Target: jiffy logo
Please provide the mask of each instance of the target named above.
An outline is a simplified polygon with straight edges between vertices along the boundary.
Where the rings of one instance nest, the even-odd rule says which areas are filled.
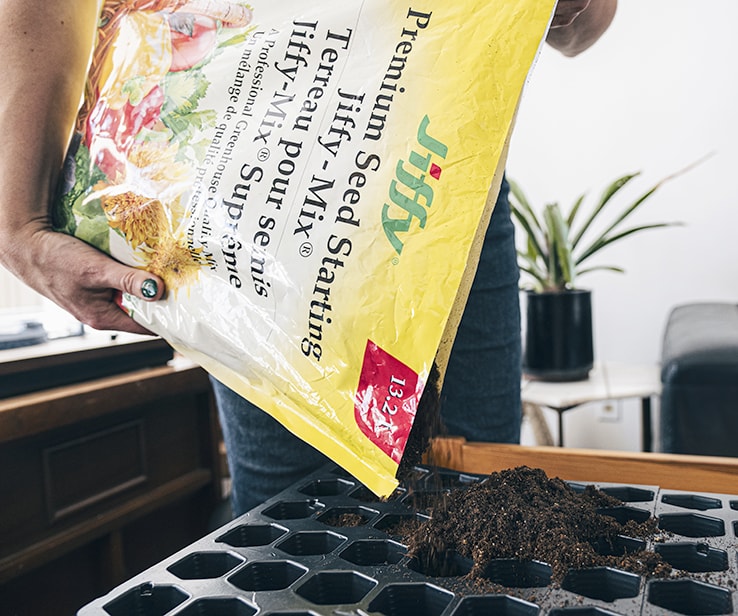
[[[427,209],[431,207],[434,196],[433,187],[428,183],[428,179],[440,180],[442,169],[434,160],[434,156],[443,159],[447,157],[448,147],[428,134],[430,119],[426,115],[418,127],[417,142],[423,152],[411,151],[407,162],[402,160],[398,161],[395,174],[397,178],[392,181],[389,190],[389,195],[392,205],[385,203],[382,212],[382,225],[388,239],[398,255],[402,253],[404,244],[399,235],[409,232],[413,218],[418,220],[419,228],[425,228],[427,217]],[[395,212],[399,217],[392,217]],[[405,164],[410,164],[409,170]]]

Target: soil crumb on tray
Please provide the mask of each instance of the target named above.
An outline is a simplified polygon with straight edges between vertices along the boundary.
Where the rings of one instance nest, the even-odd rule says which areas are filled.
[[[603,566],[608,566],[646,576],[667,576],[672,568],[653,550],[626,551],[618,541],[619,536],[645,540],[658,538],[657,521],[653,516],[642,522],[631,520],[621,524],[615,517],[598,512],[624,506],[621,501],[589,485],[581,494],[558,478],[549,478],[542,469],[519,468],[493,473],[484,481],[471,486],[437,494],[434,502],[427,503],[431,518],[403,538],[410,556],[415,557],[421,568],[428,575],[449,576],[455,554],[473,562],[465,579],[482,583],[491,579],[490,566],[497,559],[544,562],[551,567],[551,584],[560,585],[569,570]]]
[[[360,514],[352,513],[335,513],[320,519],[327,525],[335,527],[358,527],[363,525],[367,522]]]

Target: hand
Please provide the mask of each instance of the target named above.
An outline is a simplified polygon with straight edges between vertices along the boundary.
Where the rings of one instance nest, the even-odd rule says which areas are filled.
[[[565,27],[571,25],[574,20],[584,11],[588,8],[591,0],[559,0],[557,4],[550,28],[550,29]]]
[[[71,236],[52,231],[43,224],[36,225],[31,223],[19,232],[0,236],[0,258],[13,273],[38,292],[52,300],[73,315],[76,319],[92,328],[146,334],[153,333],[137,323],[122,310],[116,302],[122,291],[148,301],[155,301],[164,295],[164,283],[160,278],[145,271],[123,265],[98,250]],[[152,297],[146,297],[142,289],[146,280],[154,280],[157,288]],[[151,288],[151,282],[145,286]]]
[[[609,27],[614,17],[617,6],[617,0],[559,0],[545,41],[566,56],[571,57],[578,55],[594,44]]]
[[[53,232],[49,223],[49,205],[53,199],[83,90],[94,37],[79,34],[94,32],[99,18],[98,0],[1,0],[0,5],[0,55],[3,59],[3,95],[0,99],[0,132],[3,136],[3,149],[0,153],[0,263],[31,287],[65,309],[81,322],[94,328],[141,333],[151,333],[128,316],[115,302],[122,291],[152,301],[162,297],[165,285],[161,279],[144,271],[122,265],[100,251],[69,235]],[[151,298],[145,298],[141,287],[147,279],[154,280],[158,288]]]

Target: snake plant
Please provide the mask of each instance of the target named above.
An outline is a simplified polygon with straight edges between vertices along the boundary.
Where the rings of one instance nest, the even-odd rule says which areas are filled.
[[[579,277],[592,271],[605,270],[623,273],[623,268],[609,265],[589,265],[589,258],[611,244],[641,231],[682,224],[678,222],[663,222],[625,227],[624,223],[637,210],[665,183],[694,167],[695,163],[678,172],[663,178],[632,202],[622,206],[609,224],[605,223],[605,229],[594,231],[593,224],[595,220],[599,222],[606,207],[611,211],[622,189],[638,176],[640,172],[623,175],[612,182],[604,189],[588,215],[584,210],[585,193],[577,198],[567,213],[556,203],[550,203],[537,213],[516,181],[510,179],[510,198],[511,212],[527,236],[524,249],[518,249],[519,264],[522,271],[529,275],[533,282],[533,290],[539,292],[574,290]]]

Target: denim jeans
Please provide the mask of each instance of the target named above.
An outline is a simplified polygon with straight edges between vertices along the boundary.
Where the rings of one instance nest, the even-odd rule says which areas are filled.
[[[521,379],[521,340],[519,286],[519,271],[515,246],[514,227],[510,214],[508,199],[509,186],[504,179],[484,242],[476,274],[456,336],[445,375],[441,398],[441,414],[449,434],[461,436],[474,441],[516,443],[520,440],[521,416],[520,383]]]
[[[441,414],[449,434],[459,435],[475,441],[518,442],[520,437],[521,411],[520,390],[521,362],[520,319],[518,284],[519,273],[514,245],[514,229],[509,211],[507,182],[504,182],[486,234],[478,268],[452,350],[443,386]],[[250,510],[328,462],[325,456],[290,433],[271,417],[214,379],[212,379],[232,480],[231,502],[233,515],[238,516]]]

